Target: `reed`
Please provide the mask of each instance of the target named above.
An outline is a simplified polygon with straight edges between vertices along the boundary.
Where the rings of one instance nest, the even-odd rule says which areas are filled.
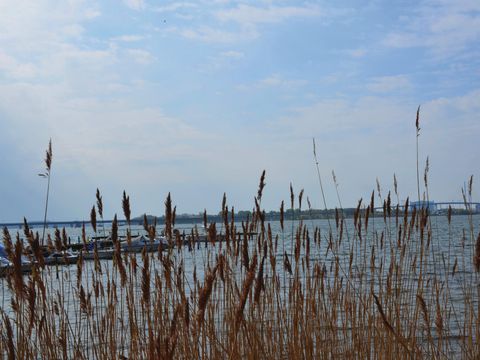
[[[52,147],[52,143],[51,139],[50,139],[48,147],[46,151],[45,160],[45,171],[44,173],[40,173],[39,176],[40,176],[47,179],[47,185],[45,205],[44,216],[44,223],[43,227],[41,244],[43,245],[44,243],[45,232],[47,223],[47,217],[49,197],[50,190],[51,168],[53,156]]]
[[[408,198],[403,207],[392,205],[392,196],[398,198],[397,180],[394,175],[394,189],[380,194],[380,183],[367,201],[359,201],[352,220],[348,219],[341,206],[337,180],[333,174],[339,205],[333,222],[311,219],[294,220],[293,213],[304,216],[311,214],[311,204],[307,196],[308,211],[302,211],[303,189],[296,197],[291,184],[289,197],[292,219],[284,209],[284,200],[280,206],[280,221],[269,222],[261,203],[266,184],[264,171],[254,198],[254,214],[244,222],[235,221],[233,206],[229,206],[225,194],[221,203],[222,224],[209,223],[205,211],[204,220],[208,240],[200,247],[198,229],[182,234],[175,227],[175,206],[169,193],[165,202],[165,222],[163,229],[171,248],[138,254],[122,252],[117,215],[109,227],[115,250],[113,260],[99,260],[98,247],[94,245],[94,261],[86,260],[83,251],[74,266],[45,266],[40,239],[25,220],[22,234],[3,229],[3,243],[13,266],[2,279],[0,357],[12,359],[60,358],[99,359],[225,359],[294,359],[371,358],[394,359],[429,358],[479,358],[480,317],[479,308],[480,235],[471,243],[466,239],[474,229],[478,233],[477,218],[470,215],[464,229],[459,228],[459,219],[449,211],[441,220],[445,226],[433,226],[430,213],[424,209],[410,209]],[[97,205],[90,212],[90,227],[82,226],[82,242],[86,245],[97,230],[97,214],[103,221],[103,201],[97,190]],[[51,250],[64,251],[69,233],[64,229],[56,229],[46,235]],[[144,225],[135,229],[154,240],[161,231],[144,216]],[[22,274],[22,255],[35,261],[30,275]],[[130,198],[123,192],[122,205],[126,221],[130,222]],[[381,213],[375,210],[376,195],[385,210]],[[428,177],[425,171],[424,181],[427,189]]]
[[[56,358],[60,357],[99,358],[235,358],[370,358],[447,358],[455,355],[474,359],[479,353],[477,339],[480,326],[478,310],[477,274],[480,240],[472,247],[465,246],[454,266],[436,264],[437,274],[430,273],[433,257],[428,240],[430,229],[427,213],[420,211],[387,212],[385,221],[371,222],[377,215],[361,202],[351,223],[339,214],[332,232],[325,221],[296,222],[293,238],[279,223],[268,223],[255,232],[233,233],[231,248],[219,246],[218,241],[209,241],[205,247],[185,246],[177,242],[177,250],[159,253],[125,254],[120,251],[115,219],[112,225],[116,251],[113,262],[95,259],[96,266],[81,257],[75,266],[59,268],[36,266],[31,275],[22,275],[20,257],[34,248],[31,240],[25,250],[20,240],[13,244],[9,231],[4,229],[3,237],[15,264],[13,271],[3,280],[11,299],[2,304],[3,325],[0,329],[0,352],[6,358]],[[63,231],[55,229],[51,246],[64,249]],[[466,301],[456,302],[458,295],[446,281],[460,283]],[[294,257],[277,245],[282,236],[293,245]],[[350,228],[351,241],[341,247],[344,226]],[[26,223],[25,230],[32,237],[32,231]],[[194,267],[192,272],[186,272],[185,265]],[[146,235],[151,227],[148,223],[144,229]],[[283,267],[276,266],[277,261],[283,261]],[[454,220],[446,215],[445,222]],[[210,236],[218,238],[222,232]]]

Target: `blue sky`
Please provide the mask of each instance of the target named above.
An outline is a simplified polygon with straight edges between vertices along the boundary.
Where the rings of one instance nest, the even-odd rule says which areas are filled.
[[[263,207],[278,210],[281,200],[288,199],[290,181],[297,194],[303,187],[313,206],[322,208],[312,151],[312,137],[317,138],[317,151],[329,207],[338,206],[331,174],[335,169],[344,206],[355,206],[360,197],[367,198],[380,180],[383,197],[393,186],[393,173],[398,179],[401,200],[416,194],[415,151],[415,111],[421,103],[420,162],[430,158],[430,197],[438,201],[461,199],[461,188],[470,175],[479,178],[478,140],[480,133],[480,2],[467,0],[389,1],[164,1],[142,0],[104,1],[3,0],[0,4],[0,129],[1,133],[0,222],[42,219],[46,182],[36,175],[43,170],[44,150],[52,137],[54,154],[49,219],[87,219],[98,186],[104,197],[106,218],[121,212],[121,196],[124,189],[131,197],[133,214],[162,214],[165,195],[170,191],[180,213],[219,212],[224,191],[229,205],[239,209],[251,209],[262,169],[267,173]]]

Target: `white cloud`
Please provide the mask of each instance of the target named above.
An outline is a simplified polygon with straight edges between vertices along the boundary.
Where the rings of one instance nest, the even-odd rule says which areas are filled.
[[[94,8],[87,8],[84,13],[86,18],[89,19],[93,19],[98,17],[101,16],[101,12],[96,8],[92,7]]]
[[[212,27],[210,26],[201,26],[196,28],[171,28],[170,31],[179,33],[182,36],[188,39],[211,43],[233,43],[241,41],[256,39],[259,35],[256,29],[249,27],[244,28],[239,31],[230,31]]]
[[[219,10],[215,12],[215,17],[221,21],[225,22],[232,21],[243,25],[250,24],[275,23],[281,22],[291,18],[301,18],[316,17],[324,14],[318,6],[307,6],[303,7],[293,6],[286,6],[280,7],[278,6],[260,7],[241,4],[236,7],[229,9]]]
[[[389,76],[377,77],[373,78],[369,84],[367,84],[367,89],[373,92],[386,93],[394,91],[410,89],[412,86],[411,82],[408,76],[404,75],[396,75],[394,76]]]
[[[250,5],[241,3],[232,5],[228,2],[219,2],[215,3],[209,3],[201,14],[196,12],[182,13],[176,14],[181,17],[185,17],[193,20],[206,21],[211,20],[208,25],[195,25],[170,27],[167,31],[172,33],[176,33],[188,39],[214,43],[230,43],[254,40],[260,36],[260,26],[285,22],[292,19],[322,18],[325,22],[330,21],[346,14],[346,11],[329,8],[322,8],[316,5],[288,6],[279,6],[270,4]],[[162,12],[193,8],[190,3],[173,3],[159,8]]]
[[[476,1],[457,1],[432,0],[422,2],[413,12],[411,16],[401,18],[401,29],[388,33],[383,42],[386,46],[399,48],[422,47],[429,49],[436,57],[447,57],[461,52],[468,49],[469,45],[474,43],[478,43],[480,36],[480,2]]]
[[[346,54],[351,57],[354,58],[360,58],[364,57],[367,53],[367,50],[363,48],[358,48],[354,49],[346,50],[345,53]]]
[[[178,10],[184,9],[188,9],[197,8],[198,4],[191,2],[175,2],[166,5],[157,7],[153,9],[154,11],[162,13],[167,12],[174,12]]]
[[[240,59],[245,57],[245,55],[243,52],[231,50],[229,51],[225,51],[220,54],[220,56],[227,58]]]
[[[123,0],[124,4],[130,8],[134,10],[143,10],[145,7],[145,1],[143,0]]]
[[[80,38],[80,37],[84,32],[84,27],[78,24],[70,24],[65,26],[62,29],[62,33],[66,36],[72,38]]]
[[[144,36],[136,35],[123,35],[121,36],[114,37],[110,40],[114,41],[129,42],[135,42],[140,41],[144,39]]]
[[[128,49],[127,52],[134,60],[136,62],[143,65],[147,65],[152,63],[155,59],[153,55],[149,52],[145,50],[141,49]]]
[[[474,114],[480,112],[480,90],[478,89],[464,95],[452,97],[443,97],[432,100],[421,106],[425,114],[427,121],[444,126],[449,126],[460,131],[464,131],[468,132],[472,135],[478,134],[480,130],[480,124]],[[460,137],[454,137],[452,133],[452,140],[462,138]]]
[[[230,68],[235,67],[241,60],[245,58],[245,54],[240,51],[231,50],[227,50],[229,51],[224,51],[215,56],[210,56],[209,59],[210,61],[206,65],[201,67],[201,71],[211,72],[212,71],[218,71],[219,69]]]
[[[260,85],[258,86],[275,87],[281,87],[292,88],[302,86],[308,83],[307,82],[306,80],[287,80],[283,78],[279,75],[278,74],[274,74],[270,76],[260,80],[258,84]]]
[[[9,77],[22,79],[27,78],[31,78],[35,76],[37,71],[36,66],[31,63],[20,63],[15,59],[7,54],[0,51],[0,73],[3,72]]]
[[[44,48],[67,39],[76,38],[83,33],[82,22],[89,21],[92,17],[92,9],[88,7],[82,2],[63,2],[59,4],[53,4],[49,0],[27,1],[19,1],[5,0],[0,3],[0,40],[4,46],[8,44],[8,51],[24,50],[33,51],[38,51]]]
[[[308,81],[300,79],[287,79],[279,74],[273,74],[259,80],[252,84],[242,84],[236,87],[238,90],[247,91],[253,89],[277,88],[284,90],[293,90],[306,85]]]
[[[36,81],[68,81],[72,76],[66,77],[68,68],[75,68],[76,73],[80,70],[90,71],[112,64],[116,55],[116,47],[103,46],[96,41],[92,47],[85,33],[85,25],[94,17],[98,15],[98,11],[89,4],[79,1],[56,3],[46,0],[39,0],[34,2],[26,1],[15,2],[7,0],[0,3],[0,48],[2,49],[0,57],[0,66],[7,76],[11,78]]]
[[[363,97],[355,101],[351,101],[339,98],[333,98],[318,101],[309,106],[292,109],[292,114],[284,118],[282,123],[289,127],[291,126],[295,128],[294,132],[298,135],[313,133],[323,134],[327,137],[333,133],[340,134],[343,132],[346,134],[363,129],[376,127],[378,129],[385,126],[386,121],[390,122],[389,126],[396,124],[409,117],[408,109],[403,104],[390,100],[374,96],[370,97]],[[333,137],[329,141],[334,142],[337,140]]]

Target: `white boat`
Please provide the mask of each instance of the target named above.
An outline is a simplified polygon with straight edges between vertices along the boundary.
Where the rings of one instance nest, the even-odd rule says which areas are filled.
[[[95,260],[95,244],[97,247],[97,253],[98,259],[112,259],[114,255],[114,249],[111,245],[111,240],[107,240],[97,241],[98,238],[95,238],[95,240],[90,242],[80,250],[82,254],[83,259],[88,260]],[[105,247],[106,241],[109,241],[109,246]]]
[[[55,251],[50,254],[46,257],[45,258],[45,264],[48,265],[64,265],[73,264],[77,262],[78,256],[76,253],[73,253],[69,251],[65,251],[59,252]]]
[[[112,259],[114,255],[114,251],[116,251],[112,248],[107,248],[105,249],[98,249],[97,251],[98,259]],[[88,260],[93,260],[95,257],[94,250],[89,250],[91,251],[84,252],[82,253],[83,259]]]
[[[149,238],[144,236],[145,235],[141,235],[135,238],[134,238],[128,243],[127,241],[123,241],[120,243],[122,251],[127,252],[142,252],[145,247],[146,252],[151,252],[160,250],[164,250],[168,245],[166,238],[162,236],[156,237],[153,241]]]

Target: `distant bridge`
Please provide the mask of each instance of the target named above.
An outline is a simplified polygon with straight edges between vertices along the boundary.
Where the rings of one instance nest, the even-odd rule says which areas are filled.
[[[442,206],[451,206],[453,205],[458,206],[462,206],[468,209],[469,207],[472,208],[476,208],[480,207],[480,202],[464,202],[456,201],[453,201],[449,202],[435,202],[434,205],[438,207],[439,205]]]
[[[450,207],[453,209],[458,209],[460,208],[469,211],[480,212],[480,202],[451,201],[440,202],[430,201],[415,201],[408,204],[409,209],[413,209],[415,207],[418,209],[425,207],[432,211],[437,211],[442,209],[446,209]],[[399,209],[404,210],[405,205],[398,204]],[[383,210],[383,206],[381,207],[375,207],[374,210]],[[396,210],[397,205],[392,205],[391,208]]]

